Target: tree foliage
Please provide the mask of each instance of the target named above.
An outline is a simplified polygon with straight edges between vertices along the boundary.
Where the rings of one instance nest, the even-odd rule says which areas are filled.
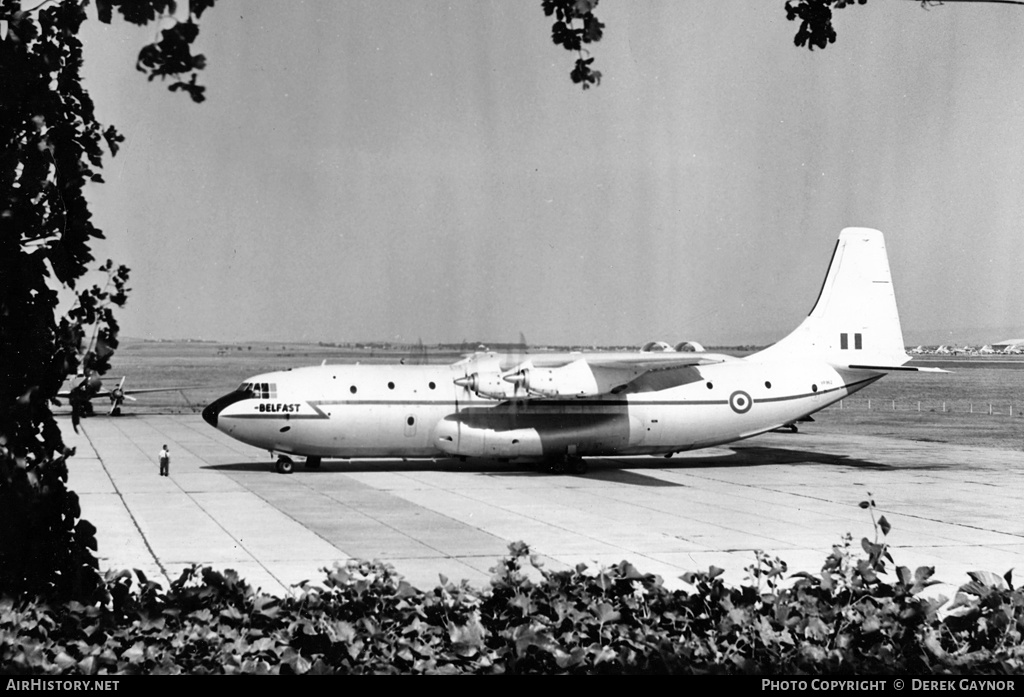
[[[836,33],[832,23],[833,9],[842,9],[855,4],[860,5],[866,4],[867,0],[786,0],[785,7],[787,20],[801,22],[794,40],[795,45],[799,47],[805,46],[812,51],[815,47],[823,49],[836,40]]]
[[[545,16],[555,16],[556,20],[552,27],[552,41],[577,54],[575,66],[570,75],[574,83],[581,84],[584,90],[600,83],[601,73],[592,69],[593,57],[583,58],[590,53],[582,46],[601,40],[605,25],[593,14],[599,0],[541,0]],[[784,8],[787,20],[800,22],[793,43],[798,47],[805,47],[812,51],[816,48],[823,49],[836,41],[837,35],[833,23],[834,11],[855,5],[866,5],[868,0],[785,0]],[[1024,0],[911,0],[926,9],[948,3],[975,3],[1024,5]]]
[[[84,191],[88,182],[101,183],[104,153],[115,155],[123,138],[115,127],[99,124],[80,72],[83,55],[79,32],[86,15],[87,0],[46,0],[26,11],[19,0],[0,0],[0,315],[0,593],[86,598],[102,590],[95,557],[95,528],[82,518],[77,496],[67,488],[67,460],[74,452],[66,447],[51,410],[64,379],[80,372],[87,376],[103,374],[119,341],[114,309],[126,303],[129,270],[108,260],[92,271],[106,277],[102,284],[82,287],[94,261],[92,245],[104,235],[93,223]],[[202,101],[202,87],[196,84],[196,73],[205,62],[189,50],[198,30],[194,21],[214,0],[191,0],[185,20],[171,17],[179,9],[172,0],[97,0],[99,20],[110,23],[115,9],[126,20],[138,25],[160,20],[169,24],[158,41],[141,50],[137,67],[152,79],[172,77],[171,90],[184,90],[196,101]]]
[[[600,0],[542,0],[543,11],[547,17],[555,16],[555,21],[552,26],[552,41],[577,55],[575,66],[570,75],[574,83],[579,84],[585,89],[600,83],[601,73],[592,69],[593,58],[584,56],[589,53],[583,45],[600,41],[603,35],[604,26],[593,13]]]
[[[584,46],[602,40],[605,25],[593,14],[600,0],[542,0],[542,7],[546,16],[555,18],[552,28],[552,42],[578,55],[570,76],[574,83],[579,84],[585,89],[600,84],[601,72],[592,69],[594,59]],[[799,20],[800,24],[794,42],[798,46],[805,46],[812,50],[816,47],[823,48],[836,40],[836,33],[832,25],[833,9],[841,9],[855,4],[864,5],[868,0],[786,0],[784,8],[789,21]],[[922,0],[923,5],[929,0]]]

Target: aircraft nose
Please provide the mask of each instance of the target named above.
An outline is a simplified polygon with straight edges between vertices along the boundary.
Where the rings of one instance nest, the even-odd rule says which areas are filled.
[[[202,413],[202,417],[207,423],[215,428],[217,427],[217,422],[219,413],[222,407],[218,403],[222,400],[217,400],[203,409]]]
[[[251,396],[244,392],[234,391],[217,399],[206,407],[202,412],[202,418],[209,424],[215,428],[218,428],[218,419],[220,414],[226,407]]]

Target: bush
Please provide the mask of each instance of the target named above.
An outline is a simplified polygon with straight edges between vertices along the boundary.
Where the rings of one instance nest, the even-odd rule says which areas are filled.
[[[932,583],[933,568],[895,567],[884,539],[889,527],[883,516],[875,524],[876,540],[862,539],[860,556],[848,535],[832,549],[819,572],[787,574],[786,562],[760,553],[748,570],[748,582],[737,588],[725,585],[720,568],[683,576],[694,590],[667,590],[658,576],[642,573],[626,561],[594,571],[582,564],[568,571],[550,572],[542,568],[524,543],[515,543],[493,571],[490,587],[483,591],[444,580],[427,592],[412,587],[387,564],[352,560],[327,571],[323,585],[304,584],[283,599],[254,591],[234,573],[193,566],[165,590],[138,571],[106,575],[106,599],[89,605],[73,601],[60,605],[10,600],[0,601],[0,664],[6,672],[61,675],[208,673],[714,673],[753,674],[1019,674],[1024,667],[1024,593],[1012,586],[1012,577],[974,571],[952,601],[923,599],[921,591]]]

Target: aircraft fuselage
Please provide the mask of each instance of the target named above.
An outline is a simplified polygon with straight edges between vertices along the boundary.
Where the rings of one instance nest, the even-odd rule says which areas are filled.
[[[245,443],[274,452],[298,456],[331,458],[438,457],[532,459],[583,456],[661,454],[711,446],[757,435],[813,413],[882,377],[882,372],[837,370],[827,363],[811,361],[761,361],[723,356],[722,362],[694,367],[694,379],[685,385],[636,393],[583,396],[514,396],[504,399],[485,398],[456,383],[466,369],[456,365],[326,365],[269,373],[248,379],[241,389],[224,396],[204,410],[204,418],[220,430]]]

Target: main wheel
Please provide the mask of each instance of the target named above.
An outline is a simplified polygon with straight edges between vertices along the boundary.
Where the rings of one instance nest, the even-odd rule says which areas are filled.
[[[293,473],[294,465],[293,461],[289,458],[283,456],[278,458],[276,465],[277,472],[283,474],[288,474]]]

